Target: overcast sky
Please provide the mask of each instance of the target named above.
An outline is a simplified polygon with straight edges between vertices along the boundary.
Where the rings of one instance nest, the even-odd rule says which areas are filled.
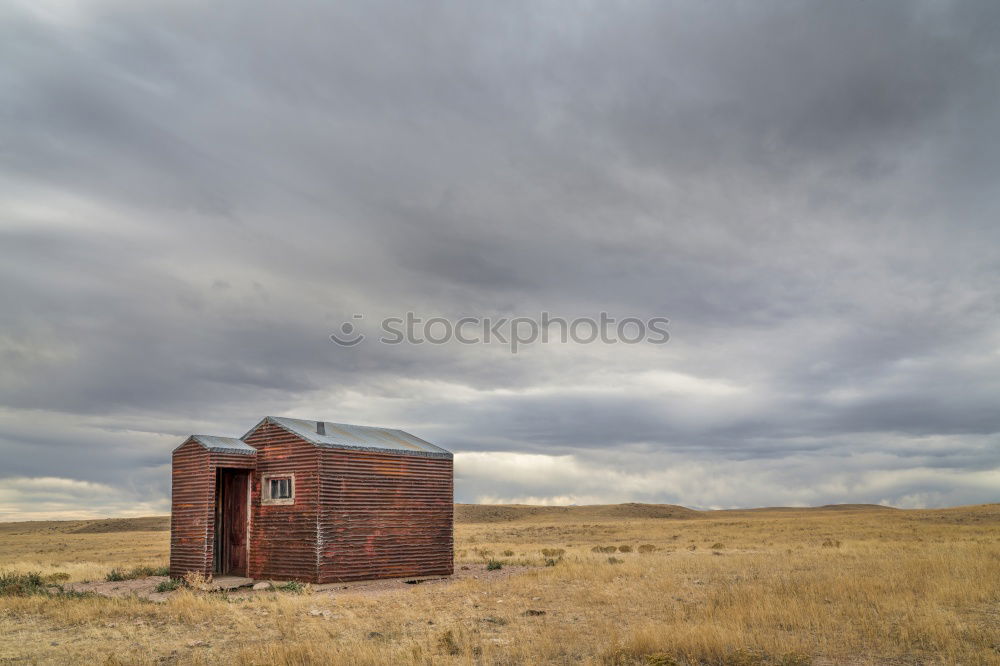
[[[873,501],[914,508],[1000,500],[1000,4],[993,2],[452,2],[12,2],[0,9],[0,520],[167,513],[170,453],[190,433],[240,436],[266,414],[399,427],[455,451],[457,501],[554,503],[667,502],[701,508]],[[512,355],[505,345],[333,345],[328,336],[349,320],[367,332],[386,316],[536,317],[544,310],[558,316],[668,317],[668,344],[532,344]]]

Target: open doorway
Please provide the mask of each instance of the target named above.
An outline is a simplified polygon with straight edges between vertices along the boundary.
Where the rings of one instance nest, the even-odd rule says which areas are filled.
[[[247,576],[247,543],[249,487],[249,470],[221,468],[217,470],[215,505],[215,526],[213,560],[213,574],[218,575]]]

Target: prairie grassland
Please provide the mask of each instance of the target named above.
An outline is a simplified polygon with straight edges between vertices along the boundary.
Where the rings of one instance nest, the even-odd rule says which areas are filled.
[[[471,580],[374,594],[277,593],[244,598],[179,590],[162,605],[134,598],[0,597],[0,663],[15,662],[305,664],[525,664],[548,663],[646,664],[1000,664],[1000,504],[929,511],[900,511],[869,508],[695,512],[626,505],[552,510],[516,507],[458,507],[456,531],[456,566],[490,559],[536,566],[525,573],[496,581]],[[168,539],[167,531],[131,531],[79,533],[81,523],[25,523],[0,526],[0,569],[67,573],[75,579],[100,578],[111,568],[165,563]]]

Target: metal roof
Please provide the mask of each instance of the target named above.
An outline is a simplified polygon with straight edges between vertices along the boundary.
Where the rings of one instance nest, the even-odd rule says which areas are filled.
[[[396,429],[281,417],[267,416],[244,436],[244,439],[264,423],[269,421],[318,446],[329,448],[337,448],[374,451],[379,452],[386,451],[433,457],[451,458],[452,454],[448,451],[404,431]],[[323,425],[325,435],[318,432],[320,424]]]
[[[248,455],[253,455],[257,453],[257,449],[236,438],[207,435],[192,435],[191,438],[195,440],[210,452],[229,453]]]

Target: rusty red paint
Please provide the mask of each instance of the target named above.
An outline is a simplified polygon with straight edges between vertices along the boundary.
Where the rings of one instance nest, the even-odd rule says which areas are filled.
[[[248,577],[321,583],[379,578],[426,575],[450,575],[453,571],[453,467],[451,458],[429,457],[402,452],[321,448],[266,420],[243,439],[258,451],[253,456],[210,453],[191,441],[174,451],[174,512],[171,547],[171,574],[178,575],[190,569],[212,574],[215,482],[216,470],[223,467],[251,469],[247,572]],[[262,478],[277,475],[294,475],[294,501],[288,505],[262,502]],[[233,464],[232,458],[239,459],[242,465]]]
[[[220,468],[251,470],[255,465],[254,456],[210,452],[190,438],[174,451],[172,471],[172,504],[170,570],[172,576],[181,576],[188,572],[196,572],[209,576],[213,574],[216,485],[217,472]]]

